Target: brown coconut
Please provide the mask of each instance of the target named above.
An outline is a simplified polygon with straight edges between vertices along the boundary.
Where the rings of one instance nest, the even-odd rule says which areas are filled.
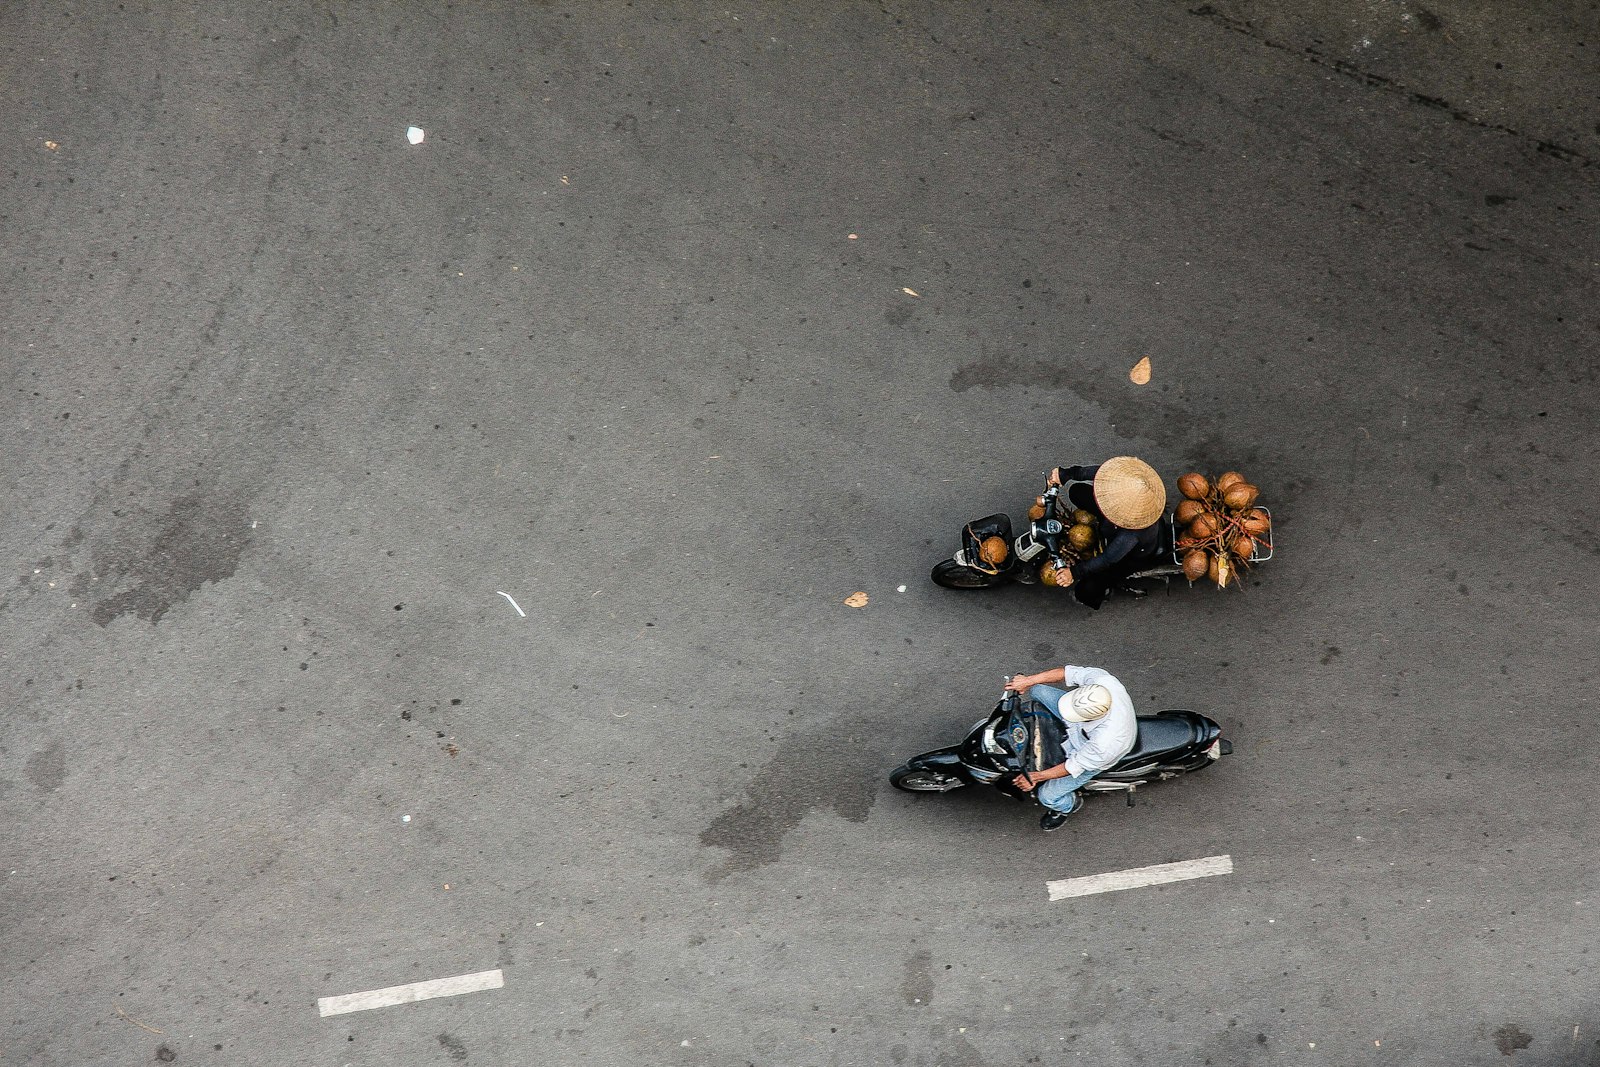
[[[1080,525],[1093,526],[1096,522],[1097,518],[1094,513],[1086,509],[1079,508],[1072,511],[1071,516],[1072,525]]]
[[[1068,541],[1072,548],[1081,552],[1089,549],[1095,542],[1095,531],[1089,525],[1074,525],[1069,528],[1067,532]]]
[[[1216,535],[1219,529],[1219,524],[1215,516],[1208,512],[1203,512],[1192,520],[1189,527],[1189,531],[1191,535],[1202,540],[1210,538]]]
[[[981,560],[988,564],[997,566],[1007,558],[1008,552],[1008,546],[1003,538],[996,536],[992,536],[983,540],[980,545],[979,554]]]
[[[1182,475],[1177,482],[1180,491],[1184,497],[1194,500],[1203,500],[1208,496],[1211,490],[1211,485],[1206,477],[1196,472],[1192,472]]]
[[[1224,493],[1231,487],[1245,482],[1243,475],[1236,471],[1228,471],[1217,478],[1215,487],[1219,493]]]
[[[1209,566],[1207,553],[1199,549],[1191,549],[1182,556],[1182,566],[1185,577],[1191,582],[1207,575]]]
[[[1189,524],[1206,510],[1204,503],[1198,500],[1186,498],[1180,502],[1175,510],[1175,520],[1180,526]]]
[[[1271,528],[1271,522],[1270,517],[1264,509],[1258,507],[1251,509],[1241,517],[1240,523],[1245,532],[1253,536],[1260,536],[1269,533]]]
[[[1259,495],[1259,488],[1249,483],[1241,482],[1230,486],[1223,491],[1222,497],[1224,505],[1231,509],[1238,510],[1244,510],[1250,508],[1255,502]]]

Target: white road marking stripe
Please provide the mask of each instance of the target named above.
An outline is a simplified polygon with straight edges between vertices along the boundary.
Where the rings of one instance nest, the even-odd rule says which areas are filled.
[[[1047,886],[1050,901],[1086,895],[1123,890],[1178,881],[1232,873],[1233,865],[1229,854],[1193,860],[1176,862],[1076,878],[1050,881]]]
[[[510,595],[502,591],[495,591],[500,595],[506,599],[517,612],[520,617],[526,617],[525,613]]]
[[[504,983],[502,970],[496,969],[476,973],[318,999],[317,1004],[319,1013],[323,1017],[502,987]]]

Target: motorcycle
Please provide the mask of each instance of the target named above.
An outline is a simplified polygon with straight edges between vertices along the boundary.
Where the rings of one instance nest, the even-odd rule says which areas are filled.
[[[890,783],[899,790],[916,793],[943,793],[974,785],[990,785],[1014,799],[1027,800],[1033,796],[1012,784],[1016,774],[1042,770],[1062,764],[1066,727],[1061,719],[1030,697],[1007,690],[992,713],[976,723],[962,742],[913,757],[890,773]],[[1120,761],[1079,788],[1086,794],[1125,793],[1131,807],[1135,790],[1144,785],[1205,769],[1232,751],[1232,743],[1223,737],[1220,725],[1203,714],[1183,710],[1171,710],[1137,717],[1138,734],[1134,748]]]
[[[930,576],[937,585],[952,589],[985,589],[1011,582],[1037,584],[1045,566],[1066,567],[1064,555],[1066,526],[1058,516],[1077,507],[1094,511],[1092,482],[1076,481],[1049,487],[1037,500],[1026,529],[1014,538],[1011,517],[1001,512],[967,523],[962,532],[962,545],[952,557],[937,563]],[[1173,511],[1167,511],[1159,521],[1159,555],[1137,570],[1118,579],[1117,589],[1140,597],[1146,593],[1130,583],[1154,578],[1166,582],[1184,575],[1176,542],[1176,524]],[[995,537],[1008,548],[1001,559],[986,558],[984,545]],[[1272,545],[1265,544],[1250,555],[1251,566],[1272,559]]]

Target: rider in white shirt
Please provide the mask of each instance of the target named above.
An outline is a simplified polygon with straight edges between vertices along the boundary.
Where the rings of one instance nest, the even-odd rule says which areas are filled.
[[[1067,729],[1063,745],[1065,761],[1048,769],[1016,775],[1013,783],[1022,791],[1032,791],[1048,810],[1041,820],[1041,828],[1047,832],[1059,829],[1082,803],[1078,788],[1104,770],[1109,769],[1133,749],[1137,739],[1137,720],[1132,701],[1121,682],[1102,668],[1069,665],[1032,675],[1015,675],[1006,688],[1033,697],[1063,720]]]

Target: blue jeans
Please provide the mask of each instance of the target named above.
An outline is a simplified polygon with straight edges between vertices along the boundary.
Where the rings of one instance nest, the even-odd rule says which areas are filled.
[[[1042,805],[1054,811],[1069,812],[1073,809],[1075,802],[1074,794],[1078,788],[1093,778],[1099,772],[1089,771],[1078,775],[1055,779],[1043,783],[1034,790],[1034,794]],[[1037,684],[1029,688],[1028,695],[1059,715],[1061,703],[1066,694],[1064,690],[1051,685]]]
[[[1078,775],[1049,780],[1036,787],[1034,792],[1040,803],[1047,808],[1064,813],[1072,810],[1076,801],[1074,795],[1078,788],[1096,776],[1098,772],[1088,771]]]

